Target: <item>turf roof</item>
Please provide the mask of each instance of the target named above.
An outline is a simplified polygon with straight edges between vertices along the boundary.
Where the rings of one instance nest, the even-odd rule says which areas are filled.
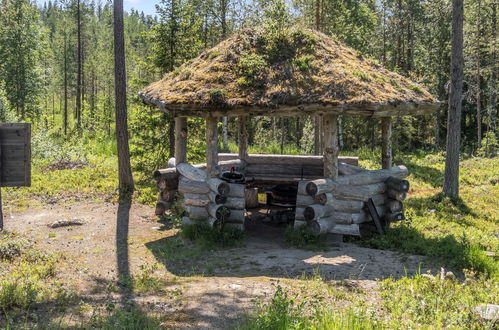
[[[146,87],[139,94],[144,101],[179,116],[228,115],[258,114],[262,115],[336,113],[378,116],[425,113],[438,108],[438,101],[422,86],[384,68],[374,61],[364,57],[354,50],[317,31],[293,27],[274,35],[261,28],[242,30],[168,74],[161,80]]]

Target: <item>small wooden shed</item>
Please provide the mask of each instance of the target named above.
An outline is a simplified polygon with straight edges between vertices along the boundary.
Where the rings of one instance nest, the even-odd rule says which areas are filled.
[[[188,140],[187,117],[202,117],[206,119],[207,165],[197,167],[206,170],[206,188],[190,190],[179,189],[179,173],[175,168],[155,171],[162,195],[160,202],[169,200],[176,190],[194,194],[219,195],[228,186],[220,183],[219,177],[221,169],[235,167],[249,177],[261,183],[294,182],[298,185],[297,192],[295,226],[308,224],[317,234],[327,232],[361,235],[361,224],[373,222],[373,212],[367,209],[368,202],[378,208],[378,215],[387,221],[400,219],[401,205],[387,205],[393,201],[405,198],[404,190],[408,190],[408,183],[400,179],[408,174],[404,167],[392,168],[392,116],[423,115],[437,109],[440,103],[421,86],[398,74],[385,69],[376,62],[364,57],[352,49],[317,31],[294,27],[275,33],[259,28],[240,31],[218,45],[186,63],[160,80],[144,88],[138,95],[147,103],[172,114],[175,119],[175,164],[185,163]],[[323,156],[248,155],[247,121],[253,116],[292,116],[314,115],[322,119]],[[381,119],[382,140],[381,171],[369,171],[359,168],[357,160],[338,156],[338,115],[364,116]],[[217,125],[221,117],[237,117],[239,155],[219,155]],[[233,197],[229,193],[217,203],[214,196],[205,198],[206,202],[193,203],[198,205],[187,205],[189,215],[194,218],[230,223],[229,217],[222,215],[232,209],[226,206],[224,212],[216,212]],[[180,182],[183,188],[190,178],[181,178]],[[204,180],[194,173],[194,179]],[[196,209],[204,207],[206,212]]]

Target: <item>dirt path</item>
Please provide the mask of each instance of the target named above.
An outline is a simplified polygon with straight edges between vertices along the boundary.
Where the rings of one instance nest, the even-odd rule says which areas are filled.
[[[130,212],[127,266],[134,276],[152,267],[157,275],[169,280],[170,286],[159,294],[137,294],[133,298],[155,312],[168,316],[168,325],[178,328],[226,328],[233,324],[241,314],[249,311],[254,305],[254,299],[271,296],[275,288],[274,281],[284,281],[318,273],[329,280],[349,280],[366,289],[376,286],[375,280],[390,277],[399,277],[416,272],[421,264],[423,258],[391,252],[364,248],[346,242],[335,246],[326,252],[315,252],[286,247],[282,238],[282,231],[269,227],[248,234],[244,247],[213,251],[204,251],[179,237],[177,231],[158,221],[150,207],[134,204]],[[44,208],[6,214],[6,229],[23,234],[45,249],[62,253],[66,261],[60,275],[83,296],[95,301],[116,296],[116,292],[108,289],[117,283],[118,275],[116,244],[116,227],[117,205],[109,203],[81,203],[65,206],[48,206]],[[54,221],[72,218],[81,219],[85,225],[53,229],[46,226]]]

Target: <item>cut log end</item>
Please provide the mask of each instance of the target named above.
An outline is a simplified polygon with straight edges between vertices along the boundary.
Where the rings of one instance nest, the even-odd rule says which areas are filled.
[[[223,196],[227,196],[230,192],[230,187],[228,183],[221,183],[218,187],[218,193]]]
[[[318,189],[317,185],[312,182],[311,182],[306,185],[306,190],[309,195],[314,196],[317,194],[318,190]]]

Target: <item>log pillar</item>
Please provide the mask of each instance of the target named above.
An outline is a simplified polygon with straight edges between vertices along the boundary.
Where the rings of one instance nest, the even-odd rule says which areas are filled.
[[[176,117],[175,120],[175,164],[185,163],[187,160],[187,117]]]
[[[325,178],[329,178],[335,181],[338,177],[338,156],[339,152],[338,143],[338,115],[332,114],[328,114],[323,116],[323,133],[324,149],[323,153],[324,169],[324,174]]]
[[[206,117],[206,153],[206,164],[207,162],[206,171],[208,177],[217,177],[218,175],[217,167],[218,161],[218,132],[217,128],[218,118],[209,116],[211,117]]]
[[[247,118],[241,115],[238,119],[238,145],[239,159],[245,159],[248,155],[248,141],[247,122]]]
[[[392,166],[392,117],[381,117],[382,140],[382,169],[390,169]]]

